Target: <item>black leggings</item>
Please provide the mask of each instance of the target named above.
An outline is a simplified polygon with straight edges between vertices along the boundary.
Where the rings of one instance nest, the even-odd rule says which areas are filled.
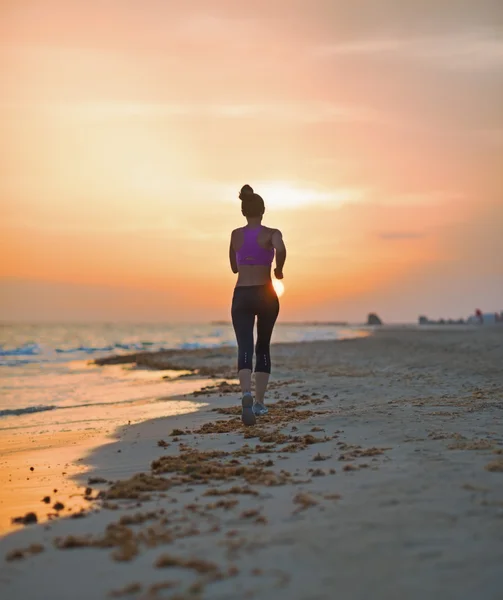
[[[279,303],[277,295],[271,283],[263,285],[235,287],[232,303],[232,320],[238,344],[238,371],[244,369],[252,369],[252,361],[254,346],[254,338],[253,334],[255,319],[257,315],[257,341],[255,349],[256,357],[255,372],[271,373],[270,352],[270,341],[272,333],[279,311]]]

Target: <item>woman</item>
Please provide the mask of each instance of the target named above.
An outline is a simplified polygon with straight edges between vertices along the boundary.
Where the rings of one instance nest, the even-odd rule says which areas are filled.
[[[245,426],[255,425],[256,415],[260,416],[269,412],[264,404],[264,398],[268,383],[271,369],[270,356],[270,341],[274,325],[279,312],[279,301],[271,280],[271,266],[276,250],[276,265],[274,272],[277,279],[283,279],[283,268],[286,257],[286,248],[279,230],[266,227],[261,224],[265,210],[264,201],[248,184],[240,190],[241,212],[248,222],[246,226],[233,231],[231,235],[229,257],[233,273],[239,273],[232,301],[232,320],[238,344],[238,373],[242,394],[242,420]],[[257,316],[257,342],[255,348],[255,403],[251,392],[252,363],[254,347],[253,328]]]

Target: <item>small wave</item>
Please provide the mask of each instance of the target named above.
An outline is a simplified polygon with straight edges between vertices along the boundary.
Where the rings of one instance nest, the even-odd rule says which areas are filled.
[[[17,409],[10,409],[0,410],[0,417],[11,416],[18,416],[24,414],[43,412],[53,410],[59,407],[51,405],[46,406],[43,405],[39,406],[26,407]]]
[[[236,343],[228,341],[230,342],[213,343],[209,343],[187,342],[176,345],[178,349],[186,350],[209,349],[223,348],[236,345],[234,344]]]
[[[33,364],[42,362],[44,361],[37,360],[19,359],[17,360],[0,360],[0,367],[17,367],[29,364]]]
[[[177,400],[169,397],[165,398],[163,397],[159,398],[156,397],[152,398],[137,398],[107,402],[97,402],[58,406],[54,405],[27,407],[16,409],[10,409],[0,410],[0,417],[17,416],[34,413],[56,410],[67,410],[100,406],[112,406],[129,404],[144,403],[148,404],[153,403],[171,401],[177,402]]]
[[[73,348],[64,349],[60,348],[56,348],[55,351],[58,353],[74,353],[81,352],[90,353],[104,351],[109,352],[116,348],[112,345],[108,346],[102,347],[91,347],[81,346]]]
[[[117,343],[106,346],[101,347],[87,346],[81,346],[73,348],[56,348],[55,351],[60,354],[78,353],[81,352],[85,353],[90,354],[97,352],[110,352],[117,349],[126,350],[130,351],[133,350],[142,350],[145,346],[150,345],[154,343],[144,342],[140,344],[136,343],[128,344]]]
[[[41,347],[37,344],[27,344],[18,348],[8,349],[4,349],[3,346],[0,346],[0,356],[30,356],[37,355],[41,353]]]

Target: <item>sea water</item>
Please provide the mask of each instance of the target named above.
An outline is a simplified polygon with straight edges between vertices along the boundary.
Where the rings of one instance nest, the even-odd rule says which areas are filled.
[[[116,420],[133,414],[137,419],[162,415],[170,396],[186,393],[200,385],[192,381],[172,378],[180,374],[138,369],[133,365],[95,366],[92,361],[100,357],[118,354],[166,349],[211,348],[236,345],[231,323],[207,324],[15,324],[2,323],[0,327],[0,430],[23,429],[57,424],[63,427],[83,420],[85,425],[92,426],[92,421]],[[344,339],[366,335],[364,328],[326,324],[280,324],[275,329],[272,342],[295,342]]]

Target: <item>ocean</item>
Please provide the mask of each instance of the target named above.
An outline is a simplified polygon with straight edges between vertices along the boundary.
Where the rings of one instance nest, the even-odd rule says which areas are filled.
[[[177,377],[181,373],[154,371],[136,368],[132,365],[120,365],[97,367],[91,363],[96,358],[116,354],[167,349],[211,348],[236,345],[231,323],[203,324],[15,324],[2,323],[0,327],[0,430],[23,430],[39,428],[41,433],[49,426],[93,428],[104,423],[122,421],[132,422],[173,413],[173,405],[166,411],[170,396],[187,393],[201,386],[201,382]],[[361,336],[367,333],[363,327],[323,324],[286,324],[278,323],[273,334],[273,342],[297,342],[319,340],[334,340]]]

